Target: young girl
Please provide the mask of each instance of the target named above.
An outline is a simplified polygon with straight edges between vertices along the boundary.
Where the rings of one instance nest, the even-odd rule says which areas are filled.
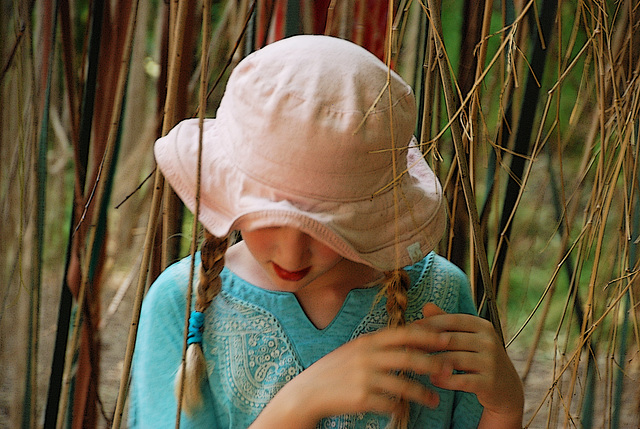
[[[155,282],[144,301],[133,367],[130,418],[131,427],[157,428],[174,426],[178,403],[173,389],[176,380],[183,391],[182,428],[364,428],[521,427],[524,398],[520,379],[489,322],[475,316],[467,279],[459,269],[432,252],[446,226],[442,190],[412,137],[416,117],[414,96],[409,86],[374,55],[350,42],[325,36],[297,36],[274,43],[248,56],[234,69],[215,119],[204,121],[199,219],[207,231],[196,261],[200,268],[191,319],[184,389],[180,385],[186,294],[191,264],[188,258],[168,268]],[[159,168],[185,204],[194,211],[200,129],[197,120],[186,120],[156,142],[155,153]],[[240,230],[242,240],[227,249],[227,235]]]

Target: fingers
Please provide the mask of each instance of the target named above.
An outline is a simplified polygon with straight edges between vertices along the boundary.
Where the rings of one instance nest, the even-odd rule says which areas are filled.
[[[355,340],[346,348],[338,349],[310,366],[291,382],[304,387],[305,395],[315,397],[324,404],[321,412],[322,416],[367,411],[390,413],[394,412],[400,399],[418,403],[428,407],[435,407],[439,402],[439,396],[416,379],[410,378],[404,375],[411,371],[442,374],[442,362],[438,359],[429,359],[429,354],[413,349],[378,350],[370,347],[372,342]]]
[[[419,327],[415,326],[380,331],[362,336],[353,341],[348,347],[347,354],[349,360],[355,360],[353,366],[359,368],[369,368],[385,373],[392,373],[401,371],[422,374],[441,373],[450,368],[444,364],[444,358],[431,353],[445,349],[450,340],[450,333],[434,333]]]
[[[425,318],[416,322],[428,329],[438,332],[467,332],[474,333],[493,330],[492,325],[486,320],[474,315],[461,313],[456,313],[450,314],[441,309],[436,305],[432,303],[427,303],[423,308],[422,313]]]
[[[465,351],[475,353],[485,352],[494,353],[503,348],[496,335],[490,334],[462,332],[450,333],[450,339],[446,349],[446,351],[452,352],[459,351]]]
[[[444,377],[439,375],[434,376],[430,376],[430,380],[433,385],[444,389],[469,392],[475,393],[481,390],[486,382],[481,374],[473,373],[464,373],[462,374],[452,374]]]
[[[378,365],[381,370],[388,373],[400,371],[411,372],[424,375],[431,374],[442,374],[451,373],[453,367],[442,356],[430,354],[417,349],[394,349],[383,351],[376,354],[372,354],[371,358],[377,361],[371,365]]]
[[[453,330],[451,322],[457,320],[460,324],[460,331],[454,332],[450,330],[451,338],[446,352],[438,355],[454,368],[463,373],[430,373],[430,380],[434,386],[449,390],[456,390],[475,393],[479,401],[486,409],[498,414],[516,413],[521,411],[524,403],[524,395],[520,379],[497,335],[490,323],[476,317],[451,318],[447,316],[434,316],[427,323],[434,329]]]
[[[440,350],[444,352],[437,354],[441,371],[437,371],[437,364],[431,363],[429,375],[432,384],[437,387],[449,390],[455,390],[475,393],[485,409],[498,414],[521,413],[524,402],[524,395],[520,379],[507,354],[501,341],[490,322],[477,316],[465,314],[448,314],[431,302],[423,307],[424,319],[414,323],[432,335],[439,333],[449,335],[446,347]],[[453,373],[454,368],[462,373]]]
[[[422,312],[424,317],[424,318],[428,318],[432,316],[438,315],[442,315],[447,314],[447,313],[436,305],[436,304],[430,302],[424,305]]]
[[[424,319],[422,322],[425,326],[437,332],[468,332],[472,333],[485,332],[492,332],[493,328],[490,322],[480,317],[468,314],[449,314],[446,313],[442,314],[432,315],[429,317]]]
[[[479,401],[486,409],[499,414],[508,414],[521,412],[524,405],[524,394],[522,384],[518,375],[511,365],[506,364],[500,366],[490,365],[488,371],[480,368],[474,372],[458,373],[447,376],[441,376],[436,374],[430,375],[430,380],[433,385],[442,389],[470,392],[476,394]]]
[[[440,401],[437,394],[415,379],[408,378],[403,374],[412,373],[425,375],[432,374],[444,378],[453,371],[452,366],[439,355],[425,352],[425,349],[433,349],[433,342],[438,343],[437,350],[449,343],[449,334],[434,333],[419,327],[406,327],[380,331],[362,336],[352,342],[341,361],[352,369],[344,374],[344,379],[350,378],[351,398],[356,404],[356,408],[368,409],[380,412],[393,412],[399,399],[419,403],[429,407],[436,407]],[[355,397],[358,393],[363,396]]]
[[[480,353],[458,352],[447,352],[445,359],[458,371],[462,371],[462,373],[434,373],[429,376],[432,384],[437,387],[449,390],[463,391],[475,393],[484,405],[489,405],[486,401],[488,395],[494,396],[496,393],[500,395],[505,393],[494,388],[504,376],[504,371],[501,371],[493,357],[487,354]]]
[[[444,331],[438,332],[424,325],[418,323],[414,323],[401,328],[386,329],[359,337],[363,341],[371,341],[371,347],[376,347],[380,349],[397,347],[418,349],[424,352],[429,353],[441,351],[446,349],[450,341],[450,334]]]
[[[434,391],[417,381],[405,377],[399,374],[388,374],[381,377],[377,386],[377,390],[376,401],[379,401],[380,406],[385,406],[384,410],[380,409],[376,411],[393,411],[400,399],[409,401],[419,403],[431,408],[437,407],[439,403],[439,395]]]

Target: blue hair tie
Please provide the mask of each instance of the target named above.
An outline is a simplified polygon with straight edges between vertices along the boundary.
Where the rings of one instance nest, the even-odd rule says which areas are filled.
[[[189,320],[189,324],[187,340],[187,345],[195,343],[202,343],[202,333],[204,329],[203,326],[205,317],[204,313],[196,311],[192,311]]]

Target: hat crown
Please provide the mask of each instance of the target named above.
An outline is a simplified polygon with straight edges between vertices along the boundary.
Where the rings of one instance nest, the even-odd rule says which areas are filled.
[[[348,201],[370,198],[372,194],[392,181],[392,170],[389,166],[393,155],[389,150],[393,147],[405,147],[410,142],[415,121],[415,101],[410,87],[374,55],[355,44],[336,38],[309,35],[290,38],[268,46],[248,56],[233,71],[216,118],[227,134],[227,153],[244,172],[259,181],[286,194],[332,201]],[[397,156],[398,167],[402,172],[406,166],[406,156]]]

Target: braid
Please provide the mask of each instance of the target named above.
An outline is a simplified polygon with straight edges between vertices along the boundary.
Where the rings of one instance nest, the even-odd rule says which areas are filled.
[[[383,289],[386,295],[386,309],[389,317],[388,322],[388,327],[394,328],[404,326],[406,323],[405,313],[408,305],[408,298],[407,294],[410,284],[410,279],[408,273],[402,269],[397,269],[385,273],[385,283]],[[406,429],[409,421],[409,402],[403,399],[400,399],[397,412],[393,414],[392,420],[389,424],[388,428],[399,429]]]
[[[220,238],[216,237],[205,230],[205,237],[201,246],[201,260],[200,277],[196,292],[195,311],[201,314],[208,308],[212,301],[219,293],[221,289],[221,282],[219,275],[224,265],[224,257],[228,244],[228,237]],[[193,414],[202,404],[201,384],[206,370],[206,362],[200,341],[189,343],[184,365],[180,365],[176,378],[175,394],[177,398],[183,390],[183,408],[187,414]],[[184,389],[181,389],[181,383],[184,376]],[[192,323],[190,319],[190,332]]]
[[[197,288],[195,310],[199,312],[203,312],[208,308],[214,297],[218,295],[221,289],[221,283],[219,275],[224,265],[224,257],[228,243],[228,237],[220,238],[214,236],[205,229],[205,238],[201,246],[201,258],[200,281]]]
[[[407,291],[410,285],[410,280],[408,274],[405,270],[400,269],[391,271],[385,273],[385,283],[384,288],[386,295],[386,309],[389,316],[388,327],[395,327],[404,326],[406,322],[405,317],[405,313],[408,303]]]

